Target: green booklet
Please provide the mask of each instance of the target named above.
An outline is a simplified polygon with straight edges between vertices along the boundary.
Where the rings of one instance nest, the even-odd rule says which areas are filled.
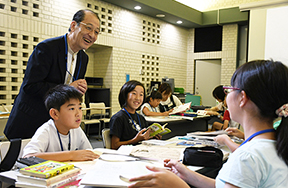
[[[149,134],[151,135],[149,136],[153,136],[153,137],[158,134],[160,134],[162,136],[166,134],[171,132],[172,131],[168,128],[165,128],[165,126],[169,123],[167,123],[162,126],[158,123],[153,123],[153,124],[148,127],[148,128],[152,129],[153,132]]]

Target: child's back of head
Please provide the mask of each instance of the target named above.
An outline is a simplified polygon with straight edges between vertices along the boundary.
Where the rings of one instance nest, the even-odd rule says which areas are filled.
[[[46,108],[48,111],[52,108],[57,109],[59,112],[61,106],[72,99],[78,99],[81,103],[82,101],[82,95],[77,89],[73,87],[68,85],[64,85],[60,84],[61,85],[58,85],[48,91],[45,97],[45,104]]]
[[[150,102],[150,98],[154,100],[154,99],[158,99],[162,100],[162,95],[159,91],[155,90],[153,90],[149,96],[145,99],[145,102],[148,103]]]

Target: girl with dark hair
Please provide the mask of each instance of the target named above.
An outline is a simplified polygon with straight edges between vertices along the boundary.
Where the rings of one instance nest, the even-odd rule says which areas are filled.
[[[224,130],[227,128],[230,121],[230,118],[229,111],[227,111],[226,94],[223,89],[223,86],[221,85],[218,86],[213,89],[212,93],[213,97],[218,101],[218,104],[215,106],[211,108],[205,109],[206,110],[208,115],[212,116],[212,117],[208,122],[208,124],[212,124],[212,131],[219,130]],[[226,122],[224,121],[227,120]]]
[[[144,116],[168,116],[170,112],[174,111],[172,109],[168,111],[162,112],[160,112],[159,105],[162,99],[162,95],[159,91],[155,90],[153,90],[150,95],[146,98],[145,103],[142,105],[141,110],[141,114]]]
[[[150,139],[150,134],[151,130],[146,128],[148,127],[147,123],[145,119],[142,115],[139,115],[136,111],[142,104],[145,97],[145,89],[142,83],[136,80],[132,80],[125,83],[122,87],[119,93],[118,99],[120,105],[122,109],[111,117],[109,125],[110,126],[111,146],[112,149],[118,149],[122,145],[136,144],[140,141]]]
[[[225,111],[227,108],[226,103],[225,99],[226,101],[226,95],[223,89],[223,87],[224,86],[220,85],[216,87],[215,87],[213,91],[212,92],[213,97],[219,102],[218,105],[215,106],[209,109],[204,109],[207,111],[216,111],[214,112],[221,111]],[[213,115],[215,115],[214,113]]]
[[[239,187],[278,187],[285,188],[288,184],[288,180],[287,176],[288,172],[288,106],[288,68],[280,62],[258,60],[244,64],[235,71],[231,80],[231,86],[228,91],[227,100],[228,107],[230,111],[232,119],[238,122],[242,125],[244,130],[245,140],[229,157],[228,161],[224,164],[215,180],[196,173],[198,172],[191,171],[182,164],[176,161],[169,160],[165,160],[165,166],[171,168],[171,172],[162,168],[149,167],[147,168],[155,172],[145,176],[130,179],[130,181],[138,181],[128,187],[143,187],[189,187],[189,184],[198,187],[203,187],[207,188],[212,187],[222,188]],[[282,121],[276,131],[273,128],[273,120],[278,117],[282,117]]]
[[[183,105],[182,104],[178,97],[174,95],[172,95],[172,90],[171,86],[167,83],[163,83],[159,86],[158,90],[162,95],[162,100],[159,105],[160,111],[161,112],[169,111],[170,110],[181,105]]]

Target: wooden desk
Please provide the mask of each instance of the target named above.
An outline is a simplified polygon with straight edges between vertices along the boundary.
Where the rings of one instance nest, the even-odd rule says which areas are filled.
[[[184,136],[188,133],[190,132],[201,131],[207,131],[208,129],[208,121],[211,117],[206,115],[206,116],[191,117],[175,116],[159,116],[149,117],[145,116],[145,118],[149,125],[156,122],[162,125],[166,123],[168,123],[167,127],[171,130],[171,133],[165,135],[161,138],[164,140],[177,136]]]

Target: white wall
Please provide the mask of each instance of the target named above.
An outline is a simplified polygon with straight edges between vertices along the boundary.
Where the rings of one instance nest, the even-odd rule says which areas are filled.
[[[287,21],[288,17],[288,9],[287,7],[288,3],[286,0],[282,0],[266,1],[268,0],[255,3],[246,4],[240,6],[240,10],[250,10],[249,32],[248,47],[248,61],[259,59],[267,59],[272,58],[275,60],[281,60],[288,64],[286,55],[287,53],[288,47],[287,43],[288,39],[287,35],[288,27]]]
[[[266,9],[255,9],[257,10],[251,10],[250,12],[249,29],[248,56],[248,61],[254,60],[257,59],[263,59],[265,56],[265,43],[266,23]]]
[[[165,76],[175,79],[175,86],[184,88],[186,92],[194,93],[194,59],[222,59],[223,73],[221,76],[221,84],[229,84],[231,76],[235,69],[236,65],[237,33],[238,28],[236,24],[226,25],[223,26],[223,51],[194,54],[194,29],[188,29],[176,26],[151,17],[130,11],[99,0],[70,0],[68,8],[66,1],[60,0],[42,0],[36,1],[32,0],[14,1],[0,1],[0,103],[12,104],[20,88],[26,67],[28,59],[33,50],[34,46],[45,39],[65,34],[71,22],[72,17],[75,12],[80,9],[90,9],[98,13],[101,19],[101,34],[96,42],[94,47],[88,50],[89,60],[86,76],[104,77],[104,86],[110,88],[111,92],[111,100],[112,112],[117,112],[120,108],[118,102],[118,96],[119,90],[126,80],[126,73],[130,74],[130,79],[140,80],[147,87],[151,81],[161,80]],[[100,49],[95,45],[107,46],[107,49]],[[143,74],[140,74],[140,69],[144,69]]]
[[[273,8],[267,10],[266,32],[265,59],[269,59],[271,58],[275,60],[281,61],[288,66],[288,21],[287,23],[288,17],[288,6],[284,6],[284,7]]]

